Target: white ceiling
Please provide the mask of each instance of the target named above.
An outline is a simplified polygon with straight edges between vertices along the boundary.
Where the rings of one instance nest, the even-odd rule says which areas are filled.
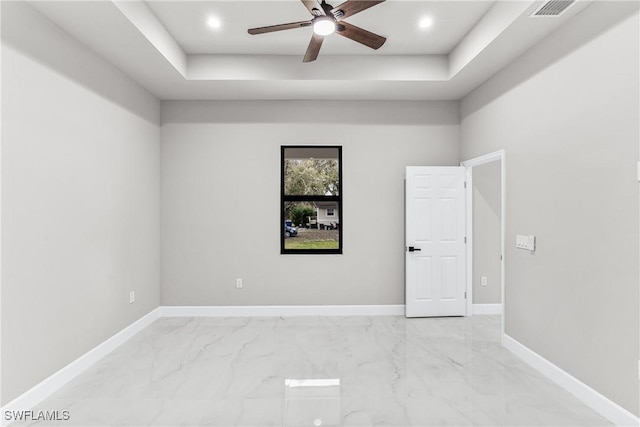
[[[187,54],[259,54],[304,55],[313,31],[311,27],[253,36],[246,32],[250,28],[308,20],[312,17],[303,4],[297,0],[283,1],[146,1],[147,5]],[[322,47],[322,55],[345,54],[417,55],[432,54],[448,54],[490,8],[496,1],[407,1],[389,0],[345,20],[350,23],[389,38],[378,52],[343,37],[328,37]],[[221,29],[213,30],[206,24],[209,16],[216,16],[221,22]],[[430,16],[435,25],[427,29],[421,29],[418,25],[420,18]],[[333,1],[334,6],[341,4]]]
[[[546,2],[541,0],[464,1],[460,0],[388,0],[347,19],[351,23],[388,38],[386,44],[375,51],[343,37],[329,36],[323,45],[317,62],[301,63],[311,35],[311,27],[251,36],[245,31],[249,28],[310,19],[310,14],[299,0],[140,1],[136,0],[56,1],[30,1],[30,4],[65,31],[113,64],[160,99],[203,100],[262,99],[437,100],[461,98],[529,48],[591,4],[591,0],[579,0],[558,18],[530,18],[531,14]],[[434,25],[424,31],[417,24],[423,16],[431,16]],[[214,15],[220,19],[222,26],[218,30],[207,27],[207,19]]]

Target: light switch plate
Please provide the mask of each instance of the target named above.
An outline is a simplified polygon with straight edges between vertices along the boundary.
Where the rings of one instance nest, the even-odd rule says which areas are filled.
[[[522,249],[531,251],[535,251],[535,240],[536,240],[535,236],[531,235],[517,235],[516,238],[516,246],[518,249]]]

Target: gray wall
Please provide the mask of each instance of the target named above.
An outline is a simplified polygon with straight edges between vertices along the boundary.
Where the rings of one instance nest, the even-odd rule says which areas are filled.
[[[159,305],[159,102],[112,67],[55,27],[25,3],[2,2],[2,310],[2,405],[8,402]],[[129,305],[129,290],[137,291],[137,303]]]
[[[634,414],[639,415],[638,367],[639,353],[639,205],[636,163],[639,158],[639,22],[636,2],[597,2],[461,101],[462,158],[467,159],[503,148],[507,151],[507,172],[506,333]],[[515,249],[515,234],[537,235],[537,249],[535,253]]]
[[[161,301],[162,305],[275,305],[404,304],[404,177],[406,165],[456,165],[459,159],[459,118],[457,102],[162,102],[162,274]],[[336,256],[302,255],[280,255],[280,146],[294,144],[337,144],[343,146],[344,254]],[[244,278],[244,289],[235,289],[235,278]]]
[[[403,178],[405,165],[448,165],[502,148],[507,149],[507,333],[627,409],[638,415],[637,361],[639,357],[638,281],[640,212],[635,167],[639,156],[638,107],[638,17],[627,19],[634,3],[597,2],[564,28],[520,58],[463,100],[461,126],[456,102],[164,102],[160,132],[158,101],[40,16],[26,4],[2,2],[2,398],[4,404],[159,305],[344,304],[402,304],[404,300],[403,267]],[[283,144],[340,144],[344,146],[345,248],[343,256],[279,256],[279,146]],[[513,247],[516,233],[538,235],[538,250],[532,255]],[[128,305],[128,291],[136,290],[138,302]],[[243,290],[235,290],[235,277],[245,279]]]
[[[474,304],[501,304],[501,264],[500,260],[501,246],[501,161],[494,161],[489,163],[473,167],[472,171],[473,175],[473,282],[472,296]],[[487,277],[487,286],[481,286],[481,276]]]

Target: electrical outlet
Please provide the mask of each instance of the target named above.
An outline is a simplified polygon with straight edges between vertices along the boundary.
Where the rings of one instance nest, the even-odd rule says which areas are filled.
[[[487,286],[487,278],[486,276],[482,276],[481,279],[481,286]]]
[[[135,302],[135,291],[130,291],[129,296],[129,303],[131,304]]]
[[[241,278],[237,278],[236,281],[236,287],[237,289],[241,289],[243,286],[243,280]]]

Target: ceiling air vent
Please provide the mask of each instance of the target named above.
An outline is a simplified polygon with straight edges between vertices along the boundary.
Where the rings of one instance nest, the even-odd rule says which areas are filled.
[[[555,17],[559,16],[569,8],[576,0],[550,0],[542,5],[539,9],[530,16],[535,17]]]

